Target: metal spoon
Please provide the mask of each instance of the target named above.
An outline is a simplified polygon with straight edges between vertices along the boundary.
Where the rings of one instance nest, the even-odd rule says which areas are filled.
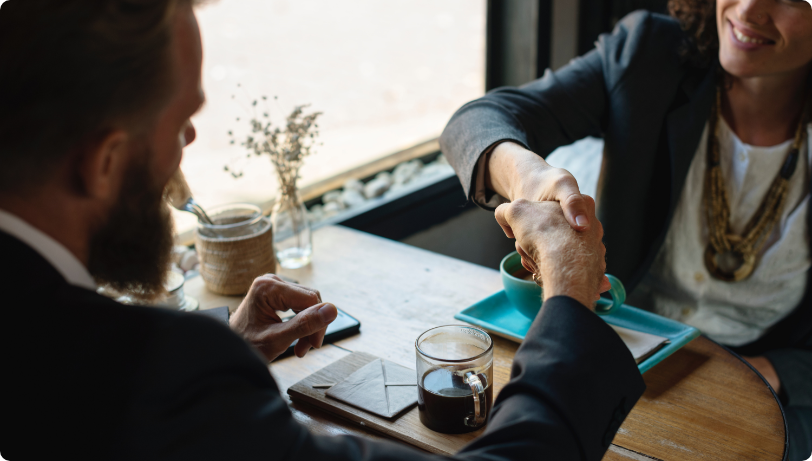
[[[209,217],[201,206],[193,199],[190,189],[180,168],[178,168],[173,176],[168,183],[165,190],[165,196],[170,205],[179,210],[189,212],[195,214],[201,222],[211,225],[215,224]]]
[[[183,206],[182,210],[195,214],[198,218],[200,220],[209,225],[214,225],[214,222],[208,216],[202,207],[191,197],[190,197]]]

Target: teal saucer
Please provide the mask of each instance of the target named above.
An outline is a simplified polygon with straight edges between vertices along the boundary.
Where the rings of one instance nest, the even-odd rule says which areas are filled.
[[[655,365],[700,335],[700,331],[695,328],[637,308],[624,304],[615,310],[599,317],[609,324],[668,338],[669,343],[637,365],[642,375]],[[455,314],[456,319],[478,326],[489,332],[516,342],[522,342],[530,326],[532,321],[515,309],[508,299],[504,291],[500,291]]]

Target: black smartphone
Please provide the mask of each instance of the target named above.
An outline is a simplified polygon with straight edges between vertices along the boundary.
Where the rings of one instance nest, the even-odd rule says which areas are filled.
[[[335,320],[328,326],[323,343],[324,344],[331,343],[358,333],[360,330],[360,322],[356,319],[340,309],[337,309],[338,314]],[[287,349],[284,353],[277,357],[277,359],[289,356],[294,353],[294,347],[298,341],[294,341]],[[286,321],[293,317],[289,317],[282,320]]]

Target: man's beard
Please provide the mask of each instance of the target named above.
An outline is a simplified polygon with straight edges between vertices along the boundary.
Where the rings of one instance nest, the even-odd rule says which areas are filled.
[[[173,243],[173,227],[170,213],[163,197],[163,185],[156,184],[150,173],[148,159],[152,158],[149,148],[141,148],[125,179],[116,205],[112,208],[106,220],[91,238],[88,269],[97,282],[123,294],[146,300],[152,299],[164,293],[163,285],[169,265]]]

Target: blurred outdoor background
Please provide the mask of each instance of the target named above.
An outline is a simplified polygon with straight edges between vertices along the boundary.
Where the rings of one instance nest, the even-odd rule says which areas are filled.
[[[230,145],[229,129],[239,138],[248,133],[252,101],[266,95],[272,121],[280,123],[296,104],[311,104],[308,110],[324,112],[319,121],[321,146],[305,161],[300,187],[438,136],[454,111],[467,101],[484,94],[486,0],[355,0],[338,2],[331,0],[217,0],[197,9],[204,46],[203,85],[208,102],[193,120],[199,136],[187,149],[181,166],[199,203],[206,207],[241,201],[265,203],[277,193],[274,172],[267,156],[245,160],[245,150],[238,145]],[[192,215],[178,214],[178,232],[190,228],[195,221]],[[226,164],[245,172],[243,178],[235,179],[223,169]],[[260,115],[264,110],[261,99],[257,107]]]

